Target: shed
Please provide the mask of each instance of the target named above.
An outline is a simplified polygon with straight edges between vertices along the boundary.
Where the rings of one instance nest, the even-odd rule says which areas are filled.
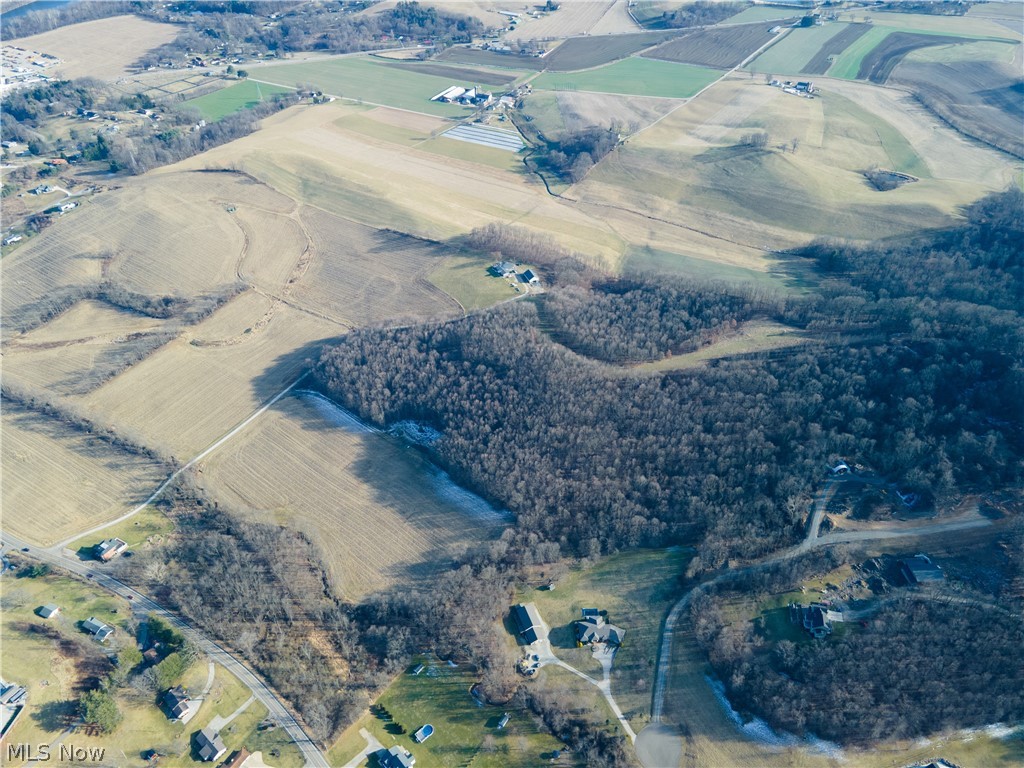
[[[499,729],[504,729],[510,721],[510,714],[507,712],[505,712],[499,721],[497,727]]]
[[[412,671],[412,675],[419,675],[423,672],[425,668],[425,664],[418,664]]]
[[[37,613],[41,618],[48,619],[55,617],[59,614],[60,610],[59,606],[52,604],[47,604],[40,607],[37,611]]]
[[[82,623],[83,630],[93,635],[94,639],[102,643],[114,632],[113,628],[92,616]]]

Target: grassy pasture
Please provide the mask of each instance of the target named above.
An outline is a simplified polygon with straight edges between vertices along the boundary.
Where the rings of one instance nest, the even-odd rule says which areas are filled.
[[[847,79],[871,79],[876,82],[882,82],[891,70],[891,65],[885,67],[891,57],[901,57],[905,53],[921,47],[944,44],[943,38],[949,38],[949,42],[966,42],[966,36],[943,30],[929,30],[901,29],[896,27],[876,26],[855,41],[838,56],[828,71],[829,76]]]
[[[643,550],[609,557],[586,569],[576,568],[557,580],[556,589],[549,591],[527,589],[516,599],[535,602],[542,616],[551,629],[550,638],[556,655],[587,674],[601,679],[601,667],[588,648],[576,648],[572,632],[572,622],[579,618],[581,608],[594,607],[608,611],[608,620],[626,630],[625,642],[615,655],[612,671],[611,690],[625,716],[637,731],[647,720],[650,710],[654,668],[659,646],[662,621],[669,608],[680,595],[679,582],[690,556],[680,550]]]
[[[457,301],[465,310],[482,309],[519,295],[507,280],[490,274],[489,269],[492,262],[488,260],[466,256],[448,256],[429,274],[428,280]]]
[[[802,72],[819,51],[831,40],[844,32],[848,25],[833,23],[824,26],[792,29],[779,40],[759,55],[754,61],[747,65],[747,69],[766,74],[793,75]]]
[[[204,461],[201,481],[211,496],[247,515],[300,529],[319,545],[338,591],[353,600],[394,584],[428,579],[453,556],[496,532],[495,524],[472,516],[437,494],[429,463],[418,453],[389,437],[370,432],[354,432],[333,422],[329,406],[308,396],[284,398],[249,430]]]
[[[15,535],[41,545],[51,545],[80,531],[120,516],[142,501],[166,476],[167,470],[161,462],[133,455],[64,425],[55,419],[6,403],[2,415],[2,497],[4,529]]]
[[[199,111],[200,115],[209,122],[216,121],[243,109],[249,108],[277,94],[289,93],[292,89],[270,84],[245,80],[227,87],[181,103],[179,107],[193,108]]]
[[[793,346],[804,343],[805,339],[792,328],[767,321],[754,321],[743,325],[737,333],[722,337],[711,344],[691,353],[672,356],[659,360],[630,367],[627,372],[637,374],[660,373],[668,371],[689,369],[699,367],[708,361],[718,359]]]
[[[433,658],[420,659],[428,668],[417,677],[408,673],[400,675],[377,700],[408,733],[404,735],[391,734],[379,718],[368,714],[351,726],[327,754],[332,765],[343,765],[365,746],[365,740],[358,734],[359,728],[367,728],[387,749],[397,743],[409,750],[415,757],[417,766],[429,768],[456,768],[470,763],[476,768],[528,768],[541,764],[545,757],[561,746],[526,709],[479,704],[469,691],[477,679],[471,670],[461,667],[453,668]],[[416,744],[409,735],[426,722],[434,726],[434,734],[424,743]],[[506,711],[512,717],[506,729],[498,730],[496,724]],[[359,766],[376,765],[372,760],[359,762]],[[574,765],[564,760],[559,764]]]
[[[765,24],[754,24],[704,29],[693,32],[663,44],[652,50],[645,52],[644,57],[715,68],[728,69],[738,65],[756,50],[771,40],[774,36]]]
[[[63,61],[54,70],[65,78],[93,77],[103,80],[113,80],[127,73],[129,66],[147,52],[174,39],[179,31],[178,26],[148,21],[133,15],[124,15],[66,26],[36,35],[18,39],[16,44],[22,48],[48,53]]]
[[[565,74],[544,73],[533,81],[534,88],[546,90],[594,91],[598,92],[674,98],[688,98],[719,77],[721,73],[702,67],[633,57],[592,70]]]
[[[338,58],[311,63],[277,64],[255,69],[250,72],[250,79],[287,86],[297,83],[309,83],[331,95],[441,116],[456,117],[468,114],[467,108],[457,105],[430,101],[432,96],[459,82],[452,78],[410,71],[406,65],[387,63],[366,58]]]
[[[787,285],[782,279],[770,273],[657,248],[647,246],[632,249],[627,256],[624,268],[625,272],[640,273],[652,272],[683,276],[702,281],[722,281],[730,283],[756,283],[780,289]]]

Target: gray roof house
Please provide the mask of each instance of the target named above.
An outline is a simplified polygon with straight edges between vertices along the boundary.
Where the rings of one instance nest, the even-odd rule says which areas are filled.
[[[816,639],[821,639],[831,634],[833,630],[831,622],[834,614],[825,605],[814,603],[808,606],[803,606],[792,602],[789,607],[791,622],[799,624]],[[837,621],[840,614],[836,613]]]
[[[941,569],[927,556],[923,554],[919,554],[912,558],[905,559],[900,561],[901,572],[908,584],[912,585],[943,580],[944,576]]]
[[[198,732],[195,739],[198,755],[202,761],[212,762],[221,757],[226,751],[226,747],[218,733],[211,728],[207,727]]]
[[[502,261],[493,265],[491,269],[493,273],[501,277],[514,277],[516,274],[516,263],[509,261]]]
[[[409,752],[399,745],[394,745],[388,750],[382,750],[378,751],[377,756],[380,768],[410,768],[415,765],[415,757]]]
[[[102,643],[114,632],[114,628],[93,617],[91,617],[82,623],[83,630],[93,635],[94,639]]]
[[[166,691],[160,701],[168,714],[169,719],[187,723],[198,710],[201,702],[193,700],[181,686],[177,686]]]
[[[512,609],[512,617],[516,627],[517,633],[529,644],[536,642],[539,638],[537,630],[542,628],[543,624],[536,607],[534,603],[514,605]]]
[[[625,634],[625,630],[614,625],[606,622],[597,609],[583,609],[581,613],[583,617],[575,622],[575,632],[577,645],[582,646],[597,643],[604,643],[617,646],[621,645]]]

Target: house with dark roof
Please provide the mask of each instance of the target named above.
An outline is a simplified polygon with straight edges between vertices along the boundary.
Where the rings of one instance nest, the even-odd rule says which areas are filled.
[[[543,623],[535,604],[531,603],[515,605],[512,609],[512,617],[518,635],[528,644],[536,642],[539,638],[538,631],[542,629]]]
[[[625,630],[607,622],[597,609],[583,609],[581,613],[583,617],[575,622],[575,633],[577,646],[589,645],[600,643],[617,646],[621,645],[624,638]]]
[[[816,639],[822,639],[832,633],[832,620],[837,614],[829,610],[827,606],[819,603],[814,603],[808,606],[791,603],[789,606],[791,623],[799,624]]]
[[[212,762],[220,758],[226,751],[226,747],[219,734],[208,726],[197,733],[195,738],[197,753],[201,761]]]
[[[105,562],[110,560],[122,553],[128,548],[128,543],[119,538],[110,538],[102,541],[93,548],[94,556],[98,559]]]
[[[188,693],[179,685],[166,691],[161,700],[163,706],[168,715],[169,719],[186,723],[193,717],[198,710],[201,702],[192,699]]]
[[[93,617],[91,617],[82,623],[82,629],[92,635],[99,642],[104,642],[114,632],[114,628]]]
[[[942,570],[927,555],[919,554],[911,558],[900,560],[900,570],[908,585],[916,585],[924,583],[942,581],[944,577]]]
[[[388,750],[378,750],[377,755],[378,761],[380,768],[410,768],[415,765],[415,757],[400,745],[394,745]]]

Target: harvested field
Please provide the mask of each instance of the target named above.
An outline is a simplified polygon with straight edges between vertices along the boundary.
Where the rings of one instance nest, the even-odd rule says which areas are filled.
[[[892,71],[905,55],[923,47],[949,44],[959,42],[968,42],[968,38],[959,38],[900,32],[896,31],[888,35],[861,60],[857,74],[857,79],[866,80],[880,84],[885,83]]]
[[[66,78],[93,77],[103,80],[113,80],[131,71],[133,63],[149,50],[169,42],[177,36],[179,28],[175,25],[152,22],[133,15],[126,15],[74,24],[36,35],[18,39],[17,46],[50,54],[65,62],[53,69],[57,74]]]
[[[616,95],[582,92],[561,91],[554,94],[561,120],[567,130],[576,131],[597,125],[604,127],[620,126],[626,131],[632,133],[649,124],[670,111],[678,102],[662,99],[638,97],[625,97]]]
[[[295,527],[316,542],[325,557],[335,585],[347,599],[356,600],[397,583],[424,582],[467,547],[493,535],[498,527],[495,520],[476,518],[437,493],[436,472],[423,457],[395,439],[360,426],[346,427],[339,421],[338,408],[314,395],[285,397],[243,436],[203,462],[201,483],[212,497],[256,518]]]
[[[309,272],[294,288],[295,301],[306,307],[329,316],[337,322],[357,326],[401,318],[402,322],[455,315],[460,310],[453,301],[425,279],[436,266],[443,252],[429,243],[397,232],[373,229],[308,206],[302,213],[302,220],[312,240],[313,256]]]
[[[843,33],[848,25],[832,23],[827,25],[807,28],[793,28],[750,63],[746,68],[760,73],[782,75],[793,75],[802,72],[821,49],[833,38]]]
[[[546,57],[542,58],[509,53],[504,53],[461,46],[454,46],[447,49],[437,56],[435,60],[441,62],[449,62],[473,65],[478,65],[515,70],[541,71],[546,67]]]
[[[644,49],[649,48],[677,36],[677,31],[667,32],[640,32],[616,35],[612,37],[582,37],[567,39],[541,60],[543,68],[548,71],[559,72],[573,71],[595,67],[625,58]]]
[[[589,34],[594,36],[603,35],[620,35],[638,31],[642,29],[633,19],[628,11],[631,0],[616,0],[604,15],[590,30]]]
[[[1024,121],[1024,82],[1021,78],[1019,70],[1010,65],[981,61],[962,61],[946,63],[923,63],[907,59],[898,64],[889,79],[890,83],[907,86],[927,108],[967,135],[978,139],[1024,159],[1024,137],[1021,130]]]
[[[562,74],[546,73],[532,81],[535,88],[550,90],[584,91],[670,98],[688,98],[721,76],[720,72],[702,67],[634,57],[595,69],[579,72]]]
[[[557,39],[592,34],[592,31],[612,8],[616,0],[574,0],[561,3],[558,10],[548,13],[536,19],[524,15],[514,30],[506,36],[512,39],[526,40]]]
[[[430,75],[447,78],[456,83],[492,86],[504,86],[515,80],[520,73],[487,69],[452,66],[430,61],[401,61],[399,62],[390,62],[389,66],[396,67],[420,74]]]
[[[108,443],[88,435],[55,419],[26,409],[6,401],[2,413],[2,460],[0,464],[4,529],[15,535],[45,546],[72,536],[75,532],[116,518],[143,501],[168,474],[163,463],[114,448]]]
[[[245,236],[245,249],[238,265],[238,274],[240,278],[264,291],[276,294],[284,291],[291,281],[300,277],[302,260],[309,247],[308,237],[300,223],[294,218],[253,208],[237,208],[234,215]]]
[[[145,443],[180,459],[189,459],[244,420],[264,402],[299,377],[306,359],[320,340],[336,337],[343,329],[336,324],[284,305],[278,308],[273,317],[259,332],[244,333],[264,316],[266,303],[252,300],[249,293],[237,297],[189,332],[199,345],[180,337],[87,396],[82,403],[93,420],[141,435]]]
[[[452,85],[451,78],[411,71],[401,62],[387,62],[365,58],[335,58],[306,62],[276,64],[259,68],[250,73],[250,80],[290,87],[297,83],[309,83],[330,95],[390,106],[442,116],[465,116],[469,110],[461,105],[430,101],[432,97]]]
[[[738,65],[754,52],[773,38],[769,25],[761,23],[755,24],[703,29],[665,43],[643,54],[647,58],[657,59],[723,69],[730,69]]]
[[[850,24],[837,35],[825,42],[819,50],[804,66],[802,71],[808,74],[825,74],[831,66],[835,58],[871,29],[870,25],[864,24]]]

